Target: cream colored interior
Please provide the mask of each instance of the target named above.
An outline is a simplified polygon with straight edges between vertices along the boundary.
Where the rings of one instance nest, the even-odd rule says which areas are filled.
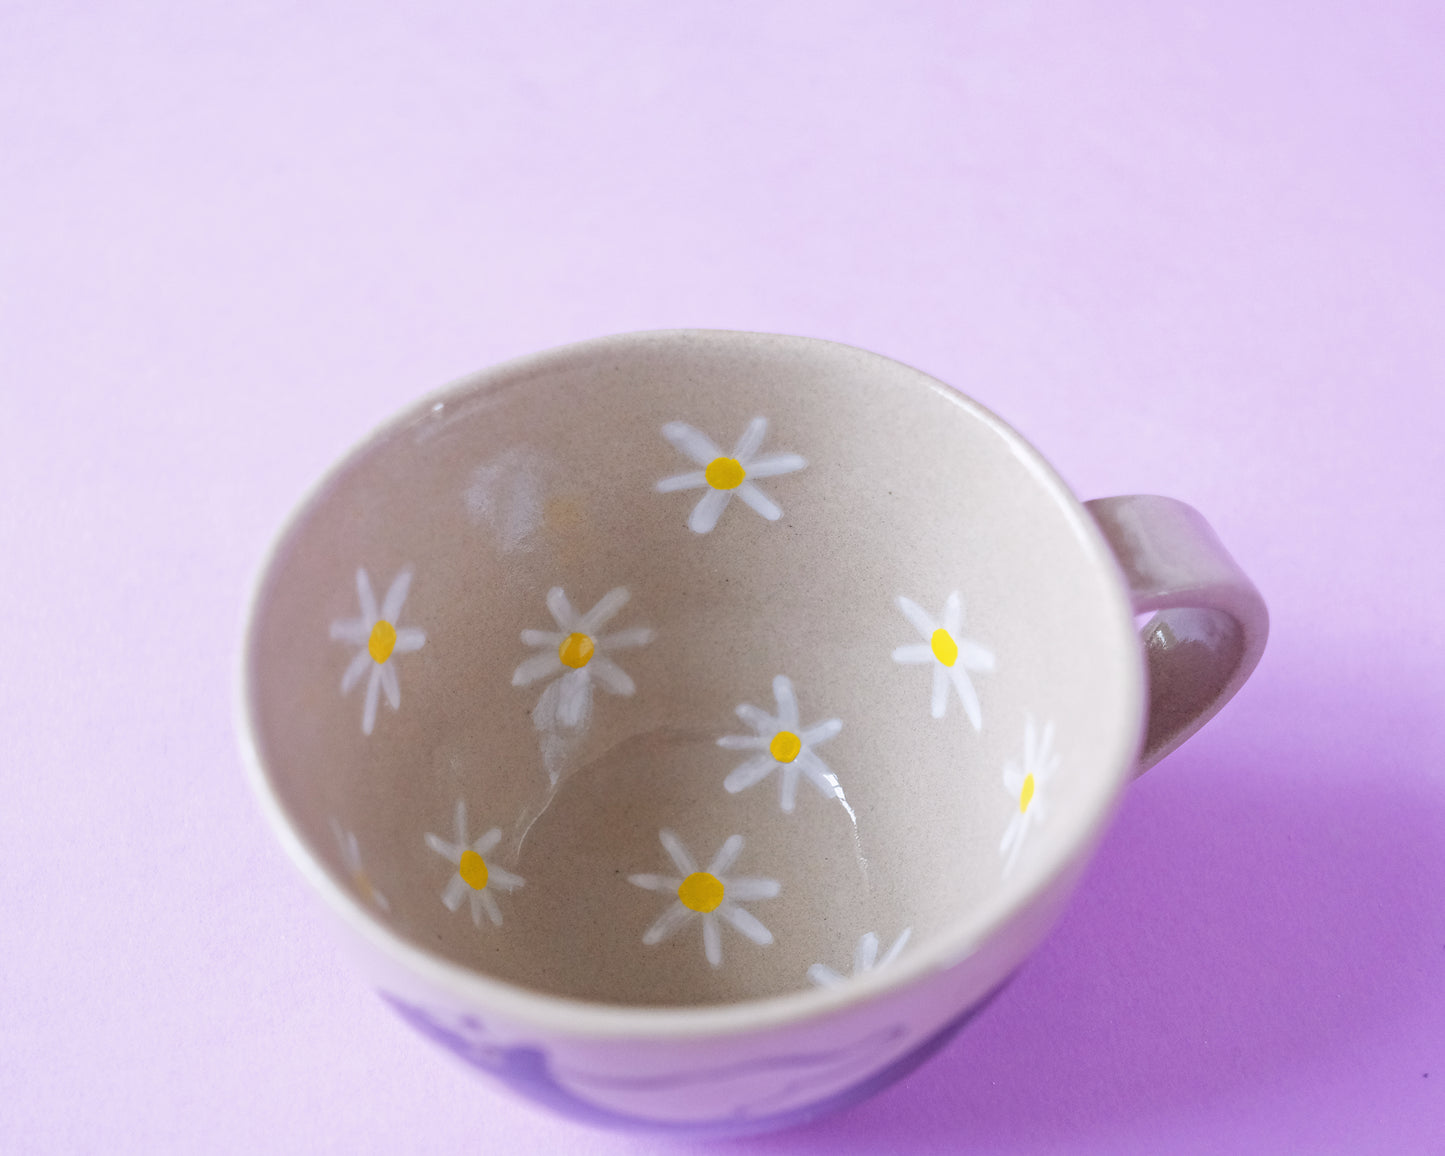
[[[369,442],[318,490],[281,541],[266,577],[248,643],[249,706],[261,761],[300,836],[357,901],[397,935],[461,964],[538,991],[633,1005],[704,1005],[799,990],[816,962],[846,974],[859,936],[875,932],[885,949],[908,927],[912,951],[1005,886],[1022,887],[1073,852],[1132,752],[1133,641],[1128,611],[1080,511],[1025,446],[985,413],[908,367],[850,348],[801,339],[695,332],[611,338],[501,367],[430,399]],[[557,631],[545,599],[555,585],[581,613],[620,586],[631,599],[596,635],[650,627],[652,642],[611,654],[637,687],[629,698],[594,687],[587,727],[542,733],[532,715],[547,682],[513,686],[514,670],[542,649],[522,642],[523,630]],[[642,936],[675,897],[630,884],[631,874],[678,875],[658,835],[672,829],[703,867],[732,834],[746,841],[731,875],[775,879],[779,895],[742,904],[775,938],[762,947],[722,924],[720,968],[705,960],[701,913],[656,946]],[[774,712],[773,679],[783,673],[796,685],[803,727],[838,718],[843,730],[815,750],[837,777],[846,803],[799,782],[794,813],[780,809],[781,769],[734,795],[722,783],[751,752],[719,748],[719,736],[752,733],[733,712],[744,701]],[[697,469],[661,433],[666,422],[684,422],[713,438],[725,456],[753,417],[770,422],[760,453],[799,453],[807,467],[757,483],[784,511],[770,522],[734,497],[710,534],[693,533],[687,519],[705,489],[657,493],[658,480]],[[340,682],[359,645],[331,638],[332,622],[358,618],[357,569],[365,567],[379,603],[404,567],[415,574],[395,628],[426,631],[422,648],[386,657],[400,687],[400,709],[381,699],[370,736],[361,727],[370,668],[345,696]],[[944,719],[931,717],[932,666],[896,664],[893,649],[926,641],[897,608],[902,594],[938,617],[955,589],[966,609],[961,635],[992,651],[995,670],[973,675],[984,726],[976,733],[952,691]],[[484,857],[503,924],[473,923],[470,887],[454,912],[441,899],[459,868],[427,843],[428,832],[453,842],[456,803],[466,801],[470,841],[497,827],[502,838]],[[1022,759],[1027,719],[1050,725],[1059,770],[1036,790],[1048,819],[1033,823],[1009,875],[999,846],[1021,803],[1004,784],[1005,765]],[[503,892],[498,870],[523,878],[522,887]]]

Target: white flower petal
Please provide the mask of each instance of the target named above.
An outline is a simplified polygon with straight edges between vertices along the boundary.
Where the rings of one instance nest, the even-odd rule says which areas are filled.
[[[649,644],[656,636],[656,631],[646,626],[626,629],[607,635],[599,637],[596,641],[599,648],[605,650],[629,649]]]
[[[956,637],[962,625],[963,617],[963,608],[961,594],[957,589],[949,594],[944,607],[942,626],[950,635]]]
[[[465,849],[468,843],[465,800],[459,797],[454,813],[454,827],[459,848],[457,857],[459,862],[461,850]]]
[[[734,448],[732,457],[745,465],[760,447],[765,437],[768,426],[767,418],[759,416],[753,419],[740,437]]]
[[[681,885],[682,880],[672,877],[643,873],[628,876],[628,881],[635,885],[648,890],[660,892],[675,893]]]
[[[504,891],[510,891],[523,886],[525,882],[521,877],[499,866],[489,865],[488,888],[494,886]]]
[[[966,671],[958,664],[948,669],[948,675],[960,699],[966,714],[976,731],[981,730],[981,709],[977,694]]]
[[[586,667],[570,671],[558,681],[560,695],[557,708],[557,720],[564,728],[574,729],[584,724],[590,713],[592,694],[590,677]]]
[[[810,965],[807,975],[811,982],[820,987],[831,988],[842,986],[845,978],[821,963]]]
[[[748,703],[744,703],[737,706],[736,713],[743,722],[766,736],[769,740],[778,728],[773,717],[762,709]]]
[[[563,633],[529,629],[521,631],[521,640],[523,644],[532,647],[545,647],[555,650],[559,649],[562,644],[569,635]]]
[[[720,967],[722,962],[722,956],[720,934],[715,916],[711,913],[706,913],[702,916],[703,928],[703,935],[705,955],[710,965],[716,968]]]
[[[861,936],[855,949],[853,965],[854,974],[860,974],[872,968],[876,960],[879,946],[878,936],[872,932],[868,932]]]
[[[732,864],[736,861],[744,846],[744,841],[742,835],[734,834],[727,839],[717,853],[707,869],[707,873],[717,876],[727,871]]]
[[[931,637],[937,626],[933,619],[916,603],[906,597],[900,596],[897,600],[897,605],[907,619],[919,632],[925,640],[931,641]]]
[[[390,662],[381,665],[379,670],[381,686],[392,709],[399,709],[400,703],[400,694],[399,683],[395,669]]]
[[[740,500],[769,521],[779,520],[783,512],[781,507],[752,482],[744,480],[734,491]]]
[[[723,456],[717,446],[701,432],[683,422],[670,422],[663,427],[662,432],[664,436],[677,450],[690,458],[698,465],[705,466],[718,457]]]
[[[717,913],[751,941],[761,946],[766,946],[775,942],[772,933],[754,916],[742,908],[725,901],[719,908]]]
[[[363,713],[362,728],[364,734],[369,735],[373,733],[381,683],[381,675],[382,667],[374,665],[368,682]]]
[[[560,630],[566,634],[577,631],[577,614],[561,587],[552,587],[546,595],[546,604]]]
[[[792,814],[796,806],[796,796],[799,773],[797,765],[793,763],[784,766],[781,782],[780,793],[780,806],[782,811],[787,814]]]
[[[807,463],[805,459],[794,453],[779,453],[759,457],[746,464],[746,473],[748,477],[759,479],[782,475],[806,468]]]
[[[770,754],[765,753],[751,759],[735,768],[724,781],[724,787],[730,793],[737,793],[750,787],[766,778],[779,764]]]
[[[454,865],[459,864],[462,852],[466,849],[465,846],[457,846],[432,833],[427,833],[424,839],[430,848],[444,857]]]
[[[703,471],[695,471],[667,477],[657,482],[655,488],[657,492],[666,493],[689,489],[697,488],[707,485],[706,476]]]
[[[992,651],[973,641],[966,639],[955,639],[959,649],[958,664],[971,670],[982,672],[991,672],[995,666],[995,657]]]
[[[670,905],[657,920],[644,933],[642,941],[645,946],[653,946],[669,937],[684,924],[688,922],[693,912],[679,900]]]
[[[948,669],[939,664],[934,667],[932,688],[931,713],[933,718],[938,719],[945,717],[948,698],[949,684]]]
[[[827,797],[841,797],[838,778],[824,762],[813,752],[805,749],[796,759],[793,765],[803,772],[821,794]]]
[[[495,899],[488,889],[473,893],[494,925],[501,926],[503,922],[502,913]]]
[[[408,594],[413,575],[411,567],[406,567],[397,574],[389,588],[381,610],[381,618],[394,624],[402,609]]]
[[[393,653],[412,653],[422,648],[426,641],[426,634],[424,630],[412,627],[397,629]]]
[[[358,568],[356,576],[356,583],[361,615],[368,623],[368,632],[378,619],[377,604],[367,572],[364,568]]]
[[[911,927],[904,929],[898,938],[878,963],[878,967],[886,966],[892,963],[900,954],[909,940],[911,933]]]
[[[1003,784],[1008,793],[1016,799],[1021,791],[1027,770],[1011,760],[1004,764],[1003,773]]]
[[[452,876],[442,894],[442,901],[447,908],[454,912],[459,908],[466,896],[470,893],[471,889],[463,878],[458,874]]]
[[[629,675],[599,651],[595,653],[588,665],[592,675],[610,693],[621,696],[632,696],[636,689],[635,683]]]
[[[725,881],[725,897],[728,901],[739,902],[747,902],[776,897],[781,893],[781,884],[776,880],[758,877],[731,877]]]
[[[532,714],[534,727],[548,736],[558,725],[558,707],[561,696],[561,678],[548,684],[544,689]]]
[[[512,676],[512,686],[517,687],[524,686],[564,671],[564,666],[559,655],[555,650],[550,649],[530,656],[517,667]]]
[[[361,678],[368,668],[375,665],[367,649],[362,648],[353,658],[346,668],[341,681],[341,693],[344,695],[349,693]]]
[[[823,721],[803,731],[798,735],[804,747],[811,747],[826,742],[840,733],[843,728],[841,720],[836,718]]]
[[[732,491],[713,489],[703,496],[695,506],[689,518],[688,525],[693,532],[700,534],[708,533],[715,527],[722,512],[732,498]]]
[[[659,839],[677,868],[685,876],[690,875],[698,871],[698,867],[676,834],[672,830],[664,829],[659,832]]]
[[[1000,853],[1006,853],[1020,835],[1024,815],[1017,812],[1012,818],[1005,832],[1000,845]]]
[[[770,739],[764,735],[727,735],[717,738],[717,745],[725,749],[740,750],[749,750],[766,749],[770,743]]]
[[[1020,856],[1024,843],[1024,839],[1027,828],[1027,815],[1021,815],[1018,835],[1014,843],[1004,868],[1004,876],[1009,875],[1013,870]]]
[[[332,640],[346,643],[357,646],[365,647],[368,643],[374,624],[363,619],[334,620],[330,626],[329,635]]]
[[[797,698],[792,681],[786,675],[777,675],[772,683],[778,712],[777,717],[779,729],[793,732],[798,726],[799,713]]]
[[[892,653],[892,660],[897,663],[904,664],[922,664],[937,661],[930,645],[926,643],[916,643],[895,648]]]
[[[585,614],[578,620],[575,630],[590,636],[595,634],[597,629],[613,618],[616,614],[630,599],[630,594],[626,587],[616,587],[608,592]]]
[[[502,832],[500,828],[494,827],[477,839],[472,848],[477,854],[485,856],[491,852],[502,839]]]

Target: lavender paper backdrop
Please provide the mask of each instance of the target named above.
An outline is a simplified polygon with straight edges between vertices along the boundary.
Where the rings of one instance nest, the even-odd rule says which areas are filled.
[[[693,325],[804,333],[861,345],[918,365],[978,396],[1027,432],[1082,494],[1171,493],[1203,508],[1271,601],[1275,635],[1255,681],[1203,734],[1138,784],[1069,915],[1035,960],[963,1036],[911,1080],[843,1117],[744,1146],[765,1153],[1439,1152],[1445,1149],[1445,480],[1445,12],[1438,4],[618,3],[8,3],[0,5],[0,580],[0,1151],[676,1153],[692,1147],[586,1132],[514,1104],[411,1036],[352,975],[248,798],[228,727],[233,651],[248,574],[295,497],[351,441],[420,391],[502,358],[610,331]]]

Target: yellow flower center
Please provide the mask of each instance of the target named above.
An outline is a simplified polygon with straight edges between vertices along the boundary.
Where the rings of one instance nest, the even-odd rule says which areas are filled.
[[[559,657],[564,664],[574,669],[579,669],[587,665],[593,655],[595,648],[593,640],[587,635],[580,633],[572,633],[559,645]]]
[[[946,630],[939,628],[934,631],[931,637],[931,648],[934,655],[939,662],[948,667],[952,667],[957,660],[959,649],[956,642]]]
[[[1021,790],[1019,804],[1020,813],[1026,812],[1033,798],[1035,791],[1035,779],[1032,773],[1025,777]]]
[[[390,656],[396,643],[397,635],[396,629],[391,623],[384,620],[378,620],[373,628],[368,643],[368,651],[376,663],[381,664],[385,663]]]
[[[459,864],[459,872],[463,880],[472,888],[479,891],[486,887],[488,880],[489,872],[483,857],[475,851],[468,849],[462,853]]]
[[[792,763],[801,752],[802,746],[799,736],[789,731],[779,731],[770,742],[769,751],[773,758],[782,763]]]
[[[678,899],[691,910],[702,913],[707,913],[717,909],[724,897],[724,886],[721,881],[708,872],[695,872],[684,879],[678,890]]]
[[[705,478],[710,487],[720,490],[735,490],[745,479],[745,470],[738,460],[726,457],[715,458],[705,469]]]

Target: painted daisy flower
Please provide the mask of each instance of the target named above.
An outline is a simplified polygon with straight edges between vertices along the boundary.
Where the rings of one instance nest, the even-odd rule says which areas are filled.
[[[413,574],[410,567],[400,571],[391,584],[379,613],[367,570],[358,568],[356,579],[361,614],[358,618],[333,621],[330,627],[331,639],[361,647],[345,670],[341,683],[342,695],[348,694],[366,672],[370,672],[365,698],[362,722],[363,734],[370,735],[374,729],[379,693],[384,690],[388,702],[394,710],[400,707],[400,691],[396,671],[391,661],[394,656],[419,650],[426,642],[426,632],[417,628],[397,628],[396,622],[405,602]]]
[[[339,848],[343,864],[348,878],[359,894],[368,902],[384,912],[389,912],[390,907],[386,897],[376,890],[364,868],[357,838],[355,834],[342,828],[337,819],[333,818],[329,822]]]
[[[776,717],[747,702],[736,707],[737,715],[757,733],[751,736],[727,735],[716,740],[720,747],[737,750],[754,750],[758,753],[734,769],[723,782],[729,793],[737,793],[765,779],[775,770],[781,768],[781,808],[786,814],[794,811],[799,776],[805,776],[824,796],[843,798],[838,779],[814,752],[813,748],[837,735],[843,727],[839,719],[829,719],[807,728],[800,728],[798,704],[793,684],[787,676],[779,675],[772,681],[777,711]]]
[[[806,468],[806,460],[794,453],[757,454],[767,431],[767,418],[757,417],[752,420],[736,444],[730,456],[726,456],[705,434],[682,422],[672,422],[663,427],[663,434],[676,449],[703,469],[663,478],[654,488],[663,493],[706,487],[707,491],[694,508],[688,522],[689,528],[699,534],[710,533],[734,495],[766,519],[776,521],[782,516],[782,509],[755,484],[755,480],[789,473]]]
[[[642,874],[629,875],[630,883],[648,890],[676,894],[676,900],[645,932],[642,942],[650,947],[668,938],[695,915],[701,915],[705,956],[714,969],[721,966],[722,956],[719,917],[757,945],[767,946],[773,942],[773,935],[759,920],[737,904],[776,897],[782,889],[777,881],[765,878],[730,876],[725,874],[741,853],[745,841],[737,833],[728,838],[705,870],[700,870],[675,833],[665,829],[659,832],[660,840],[681,876],[677,877]]]
[[[1022,767],[1009,760],[1003,771],[1003,786],[1018,809],[1012,815],[1000,846],[1000,854],[1005,856],[1004,875],[1011,873],[1019,857],[1029,830],[1034,826],[1045,822],[1048,814],[1048,786],[1059,766],[1060,758],[1052,749],[1054,727],[1052,722],[1045,724],[1041,734],[1037,731],[1033,717],[1026,718]]]
[[[893,661],[902,664],[934,664],[931,711],[933,718],[943,718],[946,712],[950,682],[957,693],[966,714],[976,730],[981,730],[981,715],[979,699],[967,672],[991,672],[994,668],[994,654],[978,643],[959,636],[963,615],[961,595],[955,590],[948,596],[941,621],[936,621],[917,604],[905,597],[899,597],[896,602],[904,615],[926,641],[896,648],[892,653]]]
[[[869,932],[860,937],[854,952],[852,976],[857,976],[874,969],[886,966],[896,959],[910,938],[912,928],[906,928],[882,958],[878,958],[879,940],[875,933]],[[816,963],[809,968],[808,977],[816,985],[822,987],[837,987],[842,985],[846,978],[824,964]]]
[[[512,685],[517,688],[558,674],[562,675],[544,689],[533,715],[536,728],[550,731],[555,724],[574,729],[585,723],[591,711],[593,680],[614,695],[631,696],[635,691],[634,681],[607,656],[610,651],[646,645],[656,634],[651,628],[632,628],[599,637],[595,633],[628,602],[630,595],[625,587],[613,588],[586,614],[578,615],[561,587],[553,587],[546,596],[547,605],[558,627],[558,631],[524,630],[520,638],[527,646],[540,647],[541,651],[522,662],[513,673]]]
[[[442,894],[443,903],[454,913],[468,897],[473,921],[479,929],[484,911],[494,925],[500,926],[504,919],[492,891],[498,889],[509,892],[525,884],[522,878],[484,859],[502,839],[501,829],[493,827],[472,843],[468,841],[465,800],[458,800],[455,816],[456,842],[452,843],[432,833],[425,835],[427,845],[457,867],[457,874],[452,877]]]

